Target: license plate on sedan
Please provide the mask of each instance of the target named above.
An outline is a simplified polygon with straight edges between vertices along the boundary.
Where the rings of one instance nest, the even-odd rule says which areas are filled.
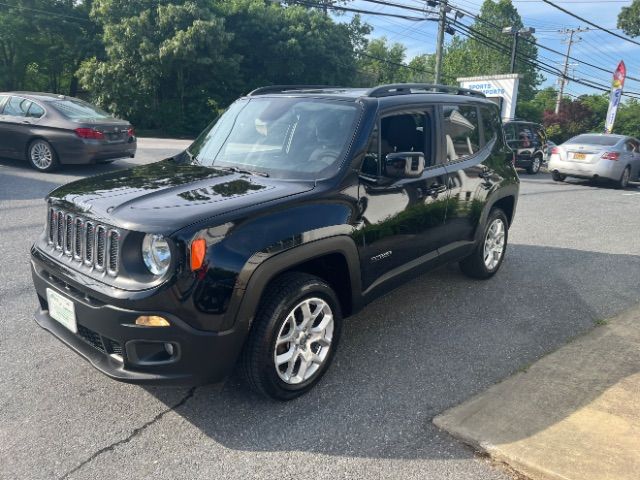
[[[55,320],[71,331],[77,334],[77,325],[75,313],[75,307],[73,302],[67,298],[51,289],[47,288],[46,292],[49,309],[49,315]]]
[[[586,154],[582,153],[573,153],[573,159],[578,160],[585,160],[586,158]]]

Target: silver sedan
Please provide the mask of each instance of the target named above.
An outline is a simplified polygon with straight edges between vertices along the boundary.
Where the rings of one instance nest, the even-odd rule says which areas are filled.
[[[628,136],[609,134],[583,134],[572,138],[561,145],[552,148],[548,168],[552,175],[554,181],[563,181],[567,176],[590,179],[606,179],[615,181],[622,188],[626,188],[631,180],[636,180],[640,175],[640,142],[636,139]]]

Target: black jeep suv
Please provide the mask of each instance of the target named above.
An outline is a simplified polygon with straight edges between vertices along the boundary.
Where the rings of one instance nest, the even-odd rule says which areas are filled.
[[[463,272],[475,278],[490,278],[501,266],[518,196],[519,180],[513,165],[513,153],[505,143],[498,107],[479,93],[458,88],[419,84],[385,85],[368,90],[330,87],[290,86],[261,88],[236,101],[180,155],[152,164],[86,179],[60,187],[49,195],[46,228],[31,250],[33,278],[40,304],[35,320],[110,377],[127,382],[194,384],[222,381],[238,362],[248,384],[259,392],[280,399],[291,399],[309,390],[325,373],[337,349],[343,319],[410,277],[444,262],[459,261]]]

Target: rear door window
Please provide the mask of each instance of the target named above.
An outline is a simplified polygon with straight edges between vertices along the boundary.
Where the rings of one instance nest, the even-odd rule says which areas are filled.
[[[28,117],[33,118],[39,118],[43,116],[45,112],[43,108],[39,105],[35,103],[32,102],[28,110],[27,115]]]
[[[3,108],[4,104],[8,97],[7,95],[0,95],[0,114],[3,114]]]
[[[480,148],[480,132],[478,110],[476,106],[468,105],[450,105],[444,107],[444,129],[447,162],[449,163],[465,159],[477,153]]]
[[[32,103],[31,101],[21,97],[12,96],[6,104],[3,110],[3,114],[5,115],[17,117],[26,117],[29,109]]]

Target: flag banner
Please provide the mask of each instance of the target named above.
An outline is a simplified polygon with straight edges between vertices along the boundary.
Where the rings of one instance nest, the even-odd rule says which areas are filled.
[[[612,88],[610,96],[610,101],[607,113],[605,125],[605,133],[611,133],[612,131],[619,104],[621,100],[624,83],[626,75],[626,67],[623,61],[620,61],[614,73],[613,77]]]

